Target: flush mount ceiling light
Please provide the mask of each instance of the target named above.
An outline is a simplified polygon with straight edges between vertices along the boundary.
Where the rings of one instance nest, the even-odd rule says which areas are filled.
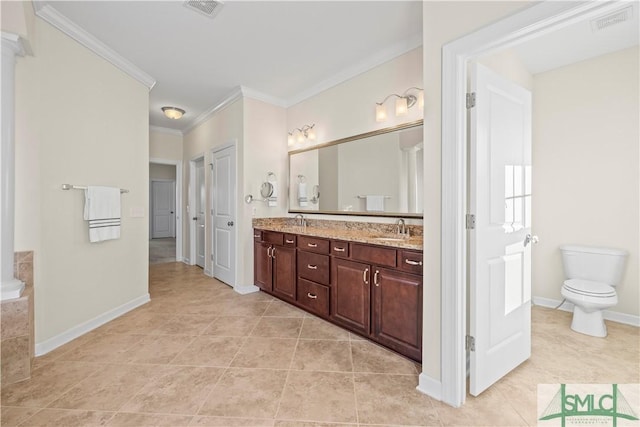
[[[175,120],[179,119],[185,114],[185,110],[176,107],[166,106],[161,108],[166,117],[171,119],[175,119]]]
[[[411,87],[405,91],[402,95],[394,94],[388,95],[382,102],[376,103],[376,112],[375,116],[376,122],[384,122],[387,118],[387,112],[384,103],[391,97],[396,97],[395,116],[402,116],[407,115],[409,109],[417,103],[420,109],[423,109],[424,105],[424,96],[423,89],[416,87]],[[411,90],[415,92],[415,94],[410,94]]]
[[[310,125],[305,125],[300,128],[297,128],[288,133],[288,145],[291,146],[295,144],[296,142],[301,143],[307,140],[314,141],[316,138],[316,134],[314,128],[315,124]]]

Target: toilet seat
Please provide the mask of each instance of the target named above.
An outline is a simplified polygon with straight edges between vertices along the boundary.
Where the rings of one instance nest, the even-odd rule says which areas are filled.
[[[611,286],[604,283],[580,279],[570,279],[565,281],[563,287],[568,292],[579,295],[595,298],[609,298],[617,296],[615,289]]]

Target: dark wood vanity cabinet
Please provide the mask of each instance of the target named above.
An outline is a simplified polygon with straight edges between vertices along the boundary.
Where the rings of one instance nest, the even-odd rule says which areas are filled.
[[[331,317],[334,322],[367,336],[370,330],[370,288],[371,266],[365,264],[344,259],[334,259],[332,271]]]
[[[422,335],[422,252],[388,247],[259,230],[254,231],[254,264],[255,284],[265,291],[352,331],[368,338],[417,361],[421,361]]]
[[[254,231],[254,267],[255,285],[266,291],[271,292],[282,299],[290,301],[295,301],[296,297],[296,267],[295,236],[288,235],[267,231]]]

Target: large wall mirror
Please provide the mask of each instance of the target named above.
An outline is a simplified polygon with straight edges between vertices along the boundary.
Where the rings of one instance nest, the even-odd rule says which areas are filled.
[[[423,218],[423,120],[358,135],[309,148],[289,152],[289,213],[314,213],[348,215],[406,217]]]

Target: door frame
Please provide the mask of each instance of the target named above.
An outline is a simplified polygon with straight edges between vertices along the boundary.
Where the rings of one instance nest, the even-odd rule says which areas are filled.
[[[239,162],[238,158],[237,139],[233,139],[225,144],[213,147],[210,151],[210,156],[211,162],[209,163],[210,171],[210,182],[209,201],[208,205],[211,228],[210,232],[209,261],[211,266],[209,276],[214,277],[215,275],[213,257],[214,257],[215,239],[214,212],[215,182],[213,166],[213,161],[215,153],[232,147],[235,149],[235,163],[234,167],[235,171],[233,192],[235,196],[235,226],[233,231],[233,235],[235,240],[235,253],[229,255],[234,258],[234,283],[229,285],[234,289],[238,279],[238,239],[239,235],[238,230],[238,216],[239,212],[238,205],[238,168]]]
[[[183,226],[182,203],[182,196],[183,186],[182,188],[183,177],[182,168],[183,168],[181,160],[176,160],[160,158],[149,158],[149,163],[157,164],[172,165],[176,167],[175,192],[175,223],[176,245],[176,262],[183,262]],[[150,191],[151,189],[151,179],[150,182]]]
[[[440,399],[444,402],[457,408],[466,401],[466,353],[465,346],[466,324],[467,238],[465,224],[467,209],[467,126],[466,119],[467,62],[482,55],[498,51],[535,37],[583,20],[589,19],[618,9],[623,5],[619,2],[555,2],[547,1],[528,8],[444,45],[442,49],[442,125],[441,144],[442,155],[441,214],[441,377]]]
[[[191,158],[189,161],[189,174],[188,197],[187,212],[186,212],[189,223],[189,258],[184,261],[189,265],[196,265],[197,252],[196,243],[196,225],[192,218],[193,213],[196,203],[196,187],[195,183],[196,179],[196,163],[200,160],[205,161],[205,157],[204,153],[199,153]],[[205,243],[205,267],[206,265],[206,241]],[[205,237],[206,235],[206,219],[205,221]],[[205,188],[206,186],[206,172],[205,174]]]

